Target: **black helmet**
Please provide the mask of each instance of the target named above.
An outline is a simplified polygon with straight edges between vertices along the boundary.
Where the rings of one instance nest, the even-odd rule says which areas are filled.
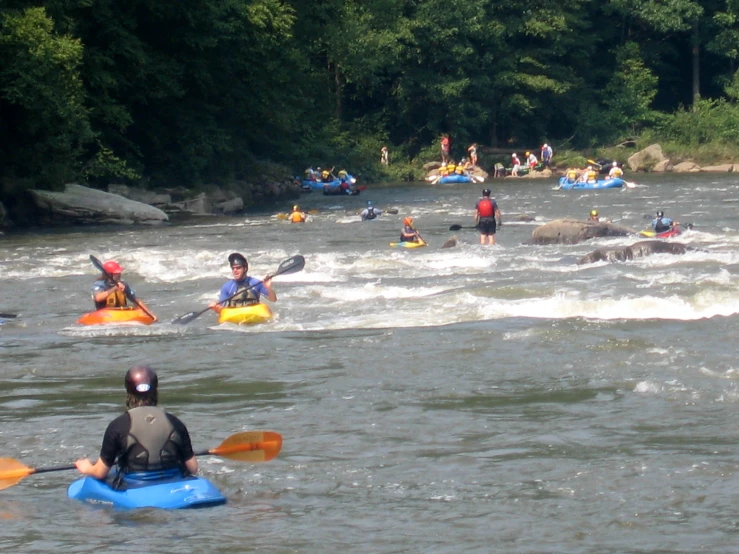
[[[661,210],[656,212],[658,213],[656,214],[658,218],[663,218],[664,216],[663,210],[662,212]]]
[[[231,267],[238,266],[243,266],[248,268],[248,264],[247,260],[244,256],[239,253],[233,253],[228,256],[228,260]]]
[[[491,190],[486,188],[485,190],[484,188],[482,192],[483,196],[490,196],[491,192]]]
[[[158,379],[156,372],[150,366],[143,365],[133,367],[126,373],[124,381],[126,390],[129,394],[138,395],[138,396],[157,393]]]

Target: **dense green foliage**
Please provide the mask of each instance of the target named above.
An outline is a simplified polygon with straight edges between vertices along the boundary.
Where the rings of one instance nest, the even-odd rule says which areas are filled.
[[[738,0],[477,0],[169,0],[5,0],[0,7],[0,176],[5,191],[20,186],[57,187],[71,178],[103,183],[113,178],[189,185],[244,177],[258,158],[286,162],[298,170],[305,165],[340,165],[365,178],[405,178],[432,155],[442,132],[452,135],[453,155],[461,156],[471,142],[502,148],[536,147],[546,140],[559,148],[588,148],[642,135],[686,145],[735,144],[739,138],[739,79],[736,73],[739,56]],[[390,145],[391,166],[379,165],[380,146]]]

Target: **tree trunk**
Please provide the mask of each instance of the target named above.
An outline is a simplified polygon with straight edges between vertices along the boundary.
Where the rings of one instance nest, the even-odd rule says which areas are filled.
[[[700,62],[699,58],[700,50],[700,39],[699,24],[697,20],[693,23],[692,40],[692,97],[693,109],[695,109],[700,98]]]

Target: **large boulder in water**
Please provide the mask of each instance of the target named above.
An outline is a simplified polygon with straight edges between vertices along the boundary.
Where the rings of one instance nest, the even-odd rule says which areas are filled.
[[[31,194],[41,214],[42,223],[87,224],[159,224],[168,221],[168,216],[161,210],[152,206],[125,198],[116,194],[112,194],[76,184],[67,184],[64,192],[55,192],[39,190],[30,190]]]
[[[633,229],[603,221],[585,221],[570,219],[563,219],[550,222],[535,229],[532,235],[533,244],[545,245],[550,244],[576,244],[597,237],[626,236],[632,235],[638,232]]]
[[[649,240],[635,243],[633,245],[615,248],[599,248],[577,261],[578,265],[586,264],[601,261],[625,261],[647,256],[653,254],[661,254],[665,253],[679,255],[684,254],[689,248],[682,243],[670,242],[659,240]]]

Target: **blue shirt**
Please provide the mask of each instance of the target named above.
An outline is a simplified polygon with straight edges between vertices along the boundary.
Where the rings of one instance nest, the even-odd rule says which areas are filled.
[[[234,295],[240,288],[245,289],[253,286],[250,290],[259,302],[260,295],[264,295],[268,296],[269,292],[260,280],[252,277],[247,276],[240,281],[230,280],[222,286],[221,290],[220,290],[219,303]]]
[[[664,230],[672,225],[673,221],[670,218],[664,217],[660,218],[657,218],[652,221],[652,226],[656,231],[659,223],[661,230]]]

